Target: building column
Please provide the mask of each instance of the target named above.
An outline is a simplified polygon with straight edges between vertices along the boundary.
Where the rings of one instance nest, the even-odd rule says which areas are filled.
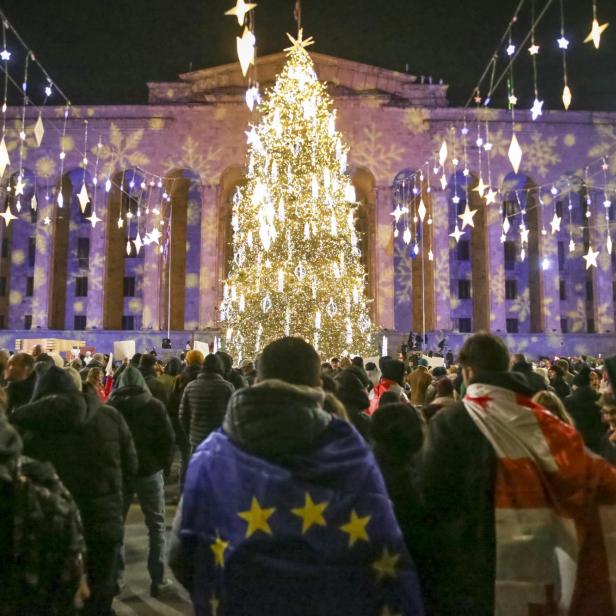
[[[105,251],[107,236],[107,230],[108,208],[103,205],[91,210],[99,218],[99,222],[90,232],[89,276],[88,293],[87,329],[103,329],[103,323],[105,292]],[[97,187],[90,187],[91,199],[94,199],[93,192]]]
[[[487,210],[486,214],[487,220],[488,249],[489,289],[490,331],[506,334],[506,318],[505,287],[506,275],[504,265],[504,248],[501,242],[502,227],[501,204],[497,203],[490,205],[486,205]]]
[[[375,325],[380,328],[395,329],[394,310],[394,272],[393,249],[393,235],[390,216],[392,199],[392,191],[390,187],[376,187],[376,206],[375,210],[376,222],[376,239],[374,248],[375,254],[375,295],[374,299],[375,307],[374,311],[375,319]]]
[[[450,242],[448,225],[449,205],[447,194],[441,191],[432,191],[433,245],[435,280],[435,306],[436,320],[435,329],[440,330],[451,331],[453,327],[451,316],[451,304],[449,254],[449,246]]]
[[[161,305],[161,278],[160,271],[161,259],[160,246],[156,244],[151,244],[145,248],[143,271],[143,304],[142,325],[143,329],[149,329],[157,331],[161,329],[160,309]],[[161,237],[161,246],[163,241]]]
[[[50,299],[50,292],[52,281],[50,274],[52,270],[52,238],[51,234],[52,226],[43,224],[45,219],[53,217],[54,205],[50,200],[46,200],[42,192],[36,194],[38,205],[38,221],[35,228],[35,239],[36,249],[34,273],[32,321],[32,328],[48,329],[49,325]]]
[[[220,282],[218,278],[219,266],[218,234],[219,226],[218,213],[219,187],[204,186],[202,191],[201,243],[199,278],[200,299],[199,304],[199,324],[201,328],[210,328],[218,326],[218,308],[217,304],[219,295]]]
[[[560,286],[560,279],[558,261],[558,234],[552,234],[550,230],[546,230],[546,235],[541,235],[541,229],[549,227],[549,219],[553,213],[551,208],[536,207],[537,214],[536,227],[531,233],[538,233],[539,251],[537,274],[541,283],[540,302],[542,318],[543,331],[548,334],[562,334],[561,325]],[[545,260],[547,269],[542,268]],[[536,272],[531,271],[529,275],[533,276]]]
[[[611,256],[607,251],[606,244],[608,224],[604,210],[599,213],[591,217],[591,226],[592,247],[594,251],[599,250],[598,267],[593,269],[593,308],[596,333],[614,333],[616,329],[614,319],[613,282],[612,263]]]

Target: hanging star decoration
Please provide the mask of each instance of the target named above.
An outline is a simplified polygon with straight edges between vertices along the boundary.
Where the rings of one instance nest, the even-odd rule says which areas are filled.
[[[597,261],[598,256],[600,251],[593,251],[591,246],[589,244],[588,253],[585,255],[583,255],[583,258],[586,262],[586,270],[588,270],[591,266],[596,268],[598,266]]]
[[[304,49],[314,44],[314,40],[313,37],[308,37],[307,39],[303,39],[303,29],[300,28],[299,30],[297,39],[293,38],[288,32],[287,35],[292,44],[292,47],[285,48],[285,51],[291,52],[294,49]]]
[[[533,105],[531,108],[531,115],[534,122],[538,117],[542,116],[542,110],[544,102],[545,101],[541,101],[536,97],[534,100]]]
[[[490,186],[488,190],[489,191],[485,194],[486,204],[489,205],[495,203],[496,198],[497,194]]]
[[[521,244],[528,244],[529,234],[529,229],[525,227],[524,227],[520,229]]]
[[[560,231],[560,227],[562,218],[558,216],[555,211],[552,221],[550,222],[552,235],[553,234]]]
[[[225,15],[232,16],[236,16],[240,26],[244,25],[246,14],[255,8],[258,4],[244,2],[244,0],[237,0],[236,5],[231,9],[225,12]]]
[[[513,107],[513,106],[517,105],[518,100],[515,94],[510,94],[508,98],[509,105]]]
[[[404,209],[399,206],[401,205],[397,204],[396,207],[393,212],[390,213],[391,216],[393,216],[396,224],[398,223],[400,218],[404,213]]]
[[[516,133],[514,131],[508,152],[508,156],[513,168],[515,174],[517,174],[519,170],[522,158],[522,150],[519,144]]]
[[[472,189],[473,191],[478,193],[480,197],[483,197],[486,190],[487,189],[487,185],[485,185],[482,177],[480,177],[478,183],[476,187]]]
[[[95,228],[97,223],[102,221],[102,219],[98,218],[98,217],[95,211],[93,209],[91,216],[87,217],[86,216],[86,220],[90,221],[92,228]]]
[[[255,48],[254,48],[256,41],[254,34],[246,27],[245,28],[242,37],[236,37],[237,52],[243,76],[247,74],[249,67],[254,64],[255,54]]]
[[[137,255],[140,253],[140,250],[143,245],[142,239],[139,233],[138,231],[134,241],[135,246]]]
[[[152,231],[151,232],[146,234],[147,238],[149,241],[149,243],[154,243],[158,245],[159,245],[159,241],[162,236],[161,232],[159,231],[158,227],[154,227]]]
[[[584,39],[584,43],[594,42],[593,43],[596,49],[599,49],[602,34],[609,25],[609,23],[601,24],[601,26],[595,16],[593,20],[591,30],[588,36]]]
[[[515,45],[514,45],[510,43],[506,49],[506,51],[507,55],[512,56],[515,52],[516,48]]]
[[[471,210],[468,204],[466,204],[464,212],[458,216],[462,221],[462,230],[469,226],[474,228],[474,223],[473,219],[478,210]]]
[[[18,175],[18,178],[15,187],[15,194],[16,196],[23,195],[25,186],[23,182],[23,178],[22,175]]]
[[[78,200],[80,204],[81,212],[84,213],[87,206],[90,201],[85,182],[82,185],[81,189],[77,196]]]
[[[0,214],[0,218],[1,216],[4,220],[7,227],[9,226],[12,220],[17,220],[17,216],[14,216],[10,208],[10,206],[7,206],[4,212]]]
[[[0,59],[1,59],[6,62],[10,60],[11,54],[5,47],[1,52],[0,50]]]
[[[534,43],[528,49],[530,55],[533,56],[538,54],[539,52],[540,47]]]
[[[574,238],[571,238],[569,244],[569,252],[572,253],[575,251],[575,243],[573,239]]]
[[[271,535],[272,533],[268,520],[273,514],[275,512],[275,508],[262,508],[256,497],[253,497],[251,503],[251,508],[246,511],[238,513],[238,516],[247,522],[246,538],[250,538],[255,532],[259,531]]]
[[[557,41],[558,45],[560,49],[567,50],[569,45],[569,40],[562,35]]]
[[[321,503],[317,504],[313,502],[310,494],[306,492],[304,507],[292,509],[291,512],[302,519],[302,534],[305,534],[313,525],[326,526],[326,522],[323,516],[324,511],[328,505],[327,503]]]
[[[51,220],[49,217],[50,216],[46,216],[43,221],[44,225],[48,226],[50,224]]]
[[[459,243],[460,238],[465,235],[465,232],[460,230],[458,224],[456,223],[455,227],[454,232],[450,233],[449,236],[454,238],[457,244],[458,243]]]

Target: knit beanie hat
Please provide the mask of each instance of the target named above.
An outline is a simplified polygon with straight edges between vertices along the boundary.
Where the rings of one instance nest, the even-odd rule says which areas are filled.
[[[376,443],[383,446],[389,453],[397,457],[410,457],[420,449],[423,441],[423,431],[421,421],[415,409],[406,403],[392,403],[379,407],[371,417],[371,433]]]
[[[453,396],[454,389],[452,380],[447,377],[443,377],[438,380],[435,385],[436,393],[436,397],[449,397]]]
[[[78,390],[82,392],[82,385],[83,385],[81,377],[78,371],[74,367],[68,366],[63,369],[70,375],[73,380]]]
[[[587,366],[583,366],[578,374],[574,378],[572,384],[579,387],[586,386],[590,386],[590,368]]]
[[[401,385],[403,381],[405,367],[402,361],[390,359],[386,361],[382,362],[381,368],[382,376],[387,379],[391,380]]]
[[[186,353],[185,360],[187,365],[197,365],[201,366],[204,360],[204,356],[202,352],[198,350],[192,350]]]
[[[134,367],[129,365],[122,372],[118,384],[118,388],[129,386],[137,386],[143,389],[148,389],[147,385],[144,378],[142,374],[138,369]]]

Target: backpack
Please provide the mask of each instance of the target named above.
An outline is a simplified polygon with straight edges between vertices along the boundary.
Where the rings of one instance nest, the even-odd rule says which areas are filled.
[[[1,521],[13,530],[7,533],[10,542],[1,566],[7,570],[0,589],[0,616],[33,615],[65,616],[73,613],[75,598],[82,576],[85,545],[79,511],[70,494],[60,480],[51,464],[38,462],[22,456],[16,478],[11,482],[4,482],[2,494],[9,497],[2,508],[3,517],[11,517]]]

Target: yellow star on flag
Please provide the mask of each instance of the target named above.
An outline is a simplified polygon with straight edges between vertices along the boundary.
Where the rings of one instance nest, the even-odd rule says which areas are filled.
[[[258,4],[244,2],[244,0],[237,0],[235,7],[225,12],[225,15],[236,16],[239,24],[241,27],[244,23],[246,14],[256,7]]]
[[[215,541],[210,547],[214,555],[215,559],[215,564],[220,567],[224,569],[224,554],[226,550],[230,544],[228,541],[223,541],[218,535]]]
[[[288,32],[287,35],[292,44],[292,47],[285,48],[284,52],[285,51],[292,51],[295,49],[303,49],[314,44],[313,36],[303,40],[303,29],[299,29],[297,40],[295,39]]]
[[[262,509],[257,499],[253,496],[250,510],[238,513],[238,516],[245,520],[248,524],[246,532],[246,538],[250,537],[259,530],[267,534],[273,534],[267,520],[275,513],[275,508]]]
[[[353,546],[356,541],[360,539],[368,542],[369,538],[366,529],[367,524],[370,522],[371,516],[358,517],[354,509],[352,510],[349,522],[339,528],[341,530],[349,535],[349,548]]]
[[[214,595],[212,595],[212,597],[209,601],[212,616],[218,616],[218,611],[220,606],[220,602],[218,598]]]
[[[395,554],[397,553],[390,554],[387,548],[385,547],[380,558],[372,564],[372,567],[377,573],[379,581],[385,577],[389,577],[394,578],[396,575],[396,566],[400,558],[400,554]]]
[[[323,503],[315,504],[312,499],[309,493],[306,492],[305,497],[305,502],[304,507],[292,509],[292,513],[297,516],[302,518],[302,534],[305,534],[313,525],[326,526],[326,522],[323,516],[323,512],[329,504]]]

